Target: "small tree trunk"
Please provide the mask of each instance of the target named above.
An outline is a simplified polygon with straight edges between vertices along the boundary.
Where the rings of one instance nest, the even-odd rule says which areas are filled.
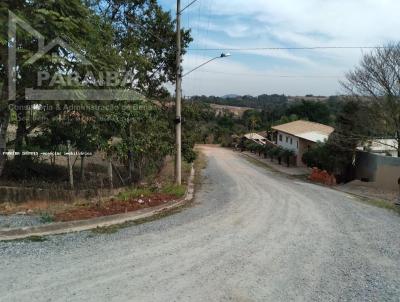
[[[128,153],[128,170],[129,180],[132,184],[133,180],[133,155],[131,150],[129,150]]]
[[[112,161],[113,160],[109,159],[108,166],[108,170],[109,186],[110,190],[113,190],[113,174]]]
[[[74,188],[73,171],[72,161],[71,156],[71,149],[70,142],[68,139],[67,143],[67,147],[68,153],[67,157],[68,165],[69,177],[69,181],[70,189],[73,190]]]
[[[85,157],[83,154],[81,157],[81,161],[80,176],[81,181],[84,181],[85,179]]]
[[[2,175],[4,168],[7,156],[3,154],[6,150],[6,144],[7,130],[9,122],[10,114],[8,107],[4,109],[1,109],[0,114],[0,176]]]
[[[26,135],[26,125],[27,127],[26,118],[26,112],[25,108],[23,108],[26,104],[26,103],[22,101],[17,104],[19,106],[17,110],[16,109],[17,119],[17,127],[15,143],[15,151],[18,152],[22,152],[24,140]],[[16,158],[22,159],[22,155],[21,155]]]
[[[7,69],[8,71],[8,51],[7,47],[2,46],[0,49],[0,63],[5,71],[6,71],[2,79],[3,83],[1,90],[0,99],[0,176],[2,175],[7,157],[4,153],[6,151],[7,135],[7,131],[9,123],[10,117],[10,110],[8,102],[8,76]],[[10,7],[8,8],[11,10],[14,8]]]

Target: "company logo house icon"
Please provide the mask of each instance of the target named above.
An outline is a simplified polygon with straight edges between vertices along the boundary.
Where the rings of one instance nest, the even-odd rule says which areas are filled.
[[[30,100],[52,100],[56,101],[61,100],[134,100],[143,99],[143,96],[134,90],[132,85],[133,81],[133,77],[129,72],[123,73],[120,71],[111,71],[99,72],[95,75],[92,70],[96,68],[89,69],[82,75],[75,72],[66,72],[61,70],[51,75],[47,70],[37,71],[37,84],[38,88],[25,88],[25,99]],[[9,100],[15,100],[17,88],[17,51],[16,47],[17,43],[17,26],[19,26],[35,38],[38,44],[38,51],[26,61],[22,64],[33,64],[56,47],[60,47],[72,56],[74,61],[86,66],[92,66],[92,64],[86,57],[64,40],[58,37],[45,44],[45,37],[24,20],[9,10],[8,29],[8,90]],[[70,89],[71,82],[75,86],[80,88]],[[41,89],[45,81],[47,84],[46,89]]]

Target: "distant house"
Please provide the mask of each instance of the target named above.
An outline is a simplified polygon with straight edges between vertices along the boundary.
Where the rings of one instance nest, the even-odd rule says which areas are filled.
[[[243,137],[244,140],[250,140],[261,145],[265,145],[266,141],[266,139],[265,137],[260,135],[257,133],[247,133],[249,134],[245,134]]]
[[[315,144],[318,142],[323,142],[328,139],[330,134],[334,131],[333,127],[313,122],[300,120],[288,123],[279,125],[272,127],[272,129],[275,133],[274,134],[274,143],[279,146],[294,151],[296,158],[296,166],[304,166],[302,159],[303,154]]]
[[[371,139],[361,145],[361,146],[357,147],[358,150],[361,150],[369,152],[375,154],[390,156],[394,157],[398,157],[398,143],[397,139]]]

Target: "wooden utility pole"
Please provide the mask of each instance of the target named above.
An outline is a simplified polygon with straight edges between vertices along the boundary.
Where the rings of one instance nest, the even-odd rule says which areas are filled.
[[[176,116],[175,120],[176,128],[176,144],[175,167],[175,183],[180,186],[181,182],[181,83],[182,79],[181,68],[181,30],[180,26],[181,16],[181,1],[177,0],[176,23],[176,42],[177,46],[176,61]]]

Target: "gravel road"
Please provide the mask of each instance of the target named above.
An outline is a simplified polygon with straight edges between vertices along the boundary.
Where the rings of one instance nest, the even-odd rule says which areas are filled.
[[[197,193],[194,205],[177,214],[155,221],[123,229],[113,234],[94,234],[90,232],[49,237],[45,242],[16,242],[0,243],[0,301],[240,301],[400,301],[400,217],[394,213],[362,203],[344,193],[286,177],[249,162],[239,154],[222,148],[202,147],[208,158],[208,166],[203,172],[203,184]]]

